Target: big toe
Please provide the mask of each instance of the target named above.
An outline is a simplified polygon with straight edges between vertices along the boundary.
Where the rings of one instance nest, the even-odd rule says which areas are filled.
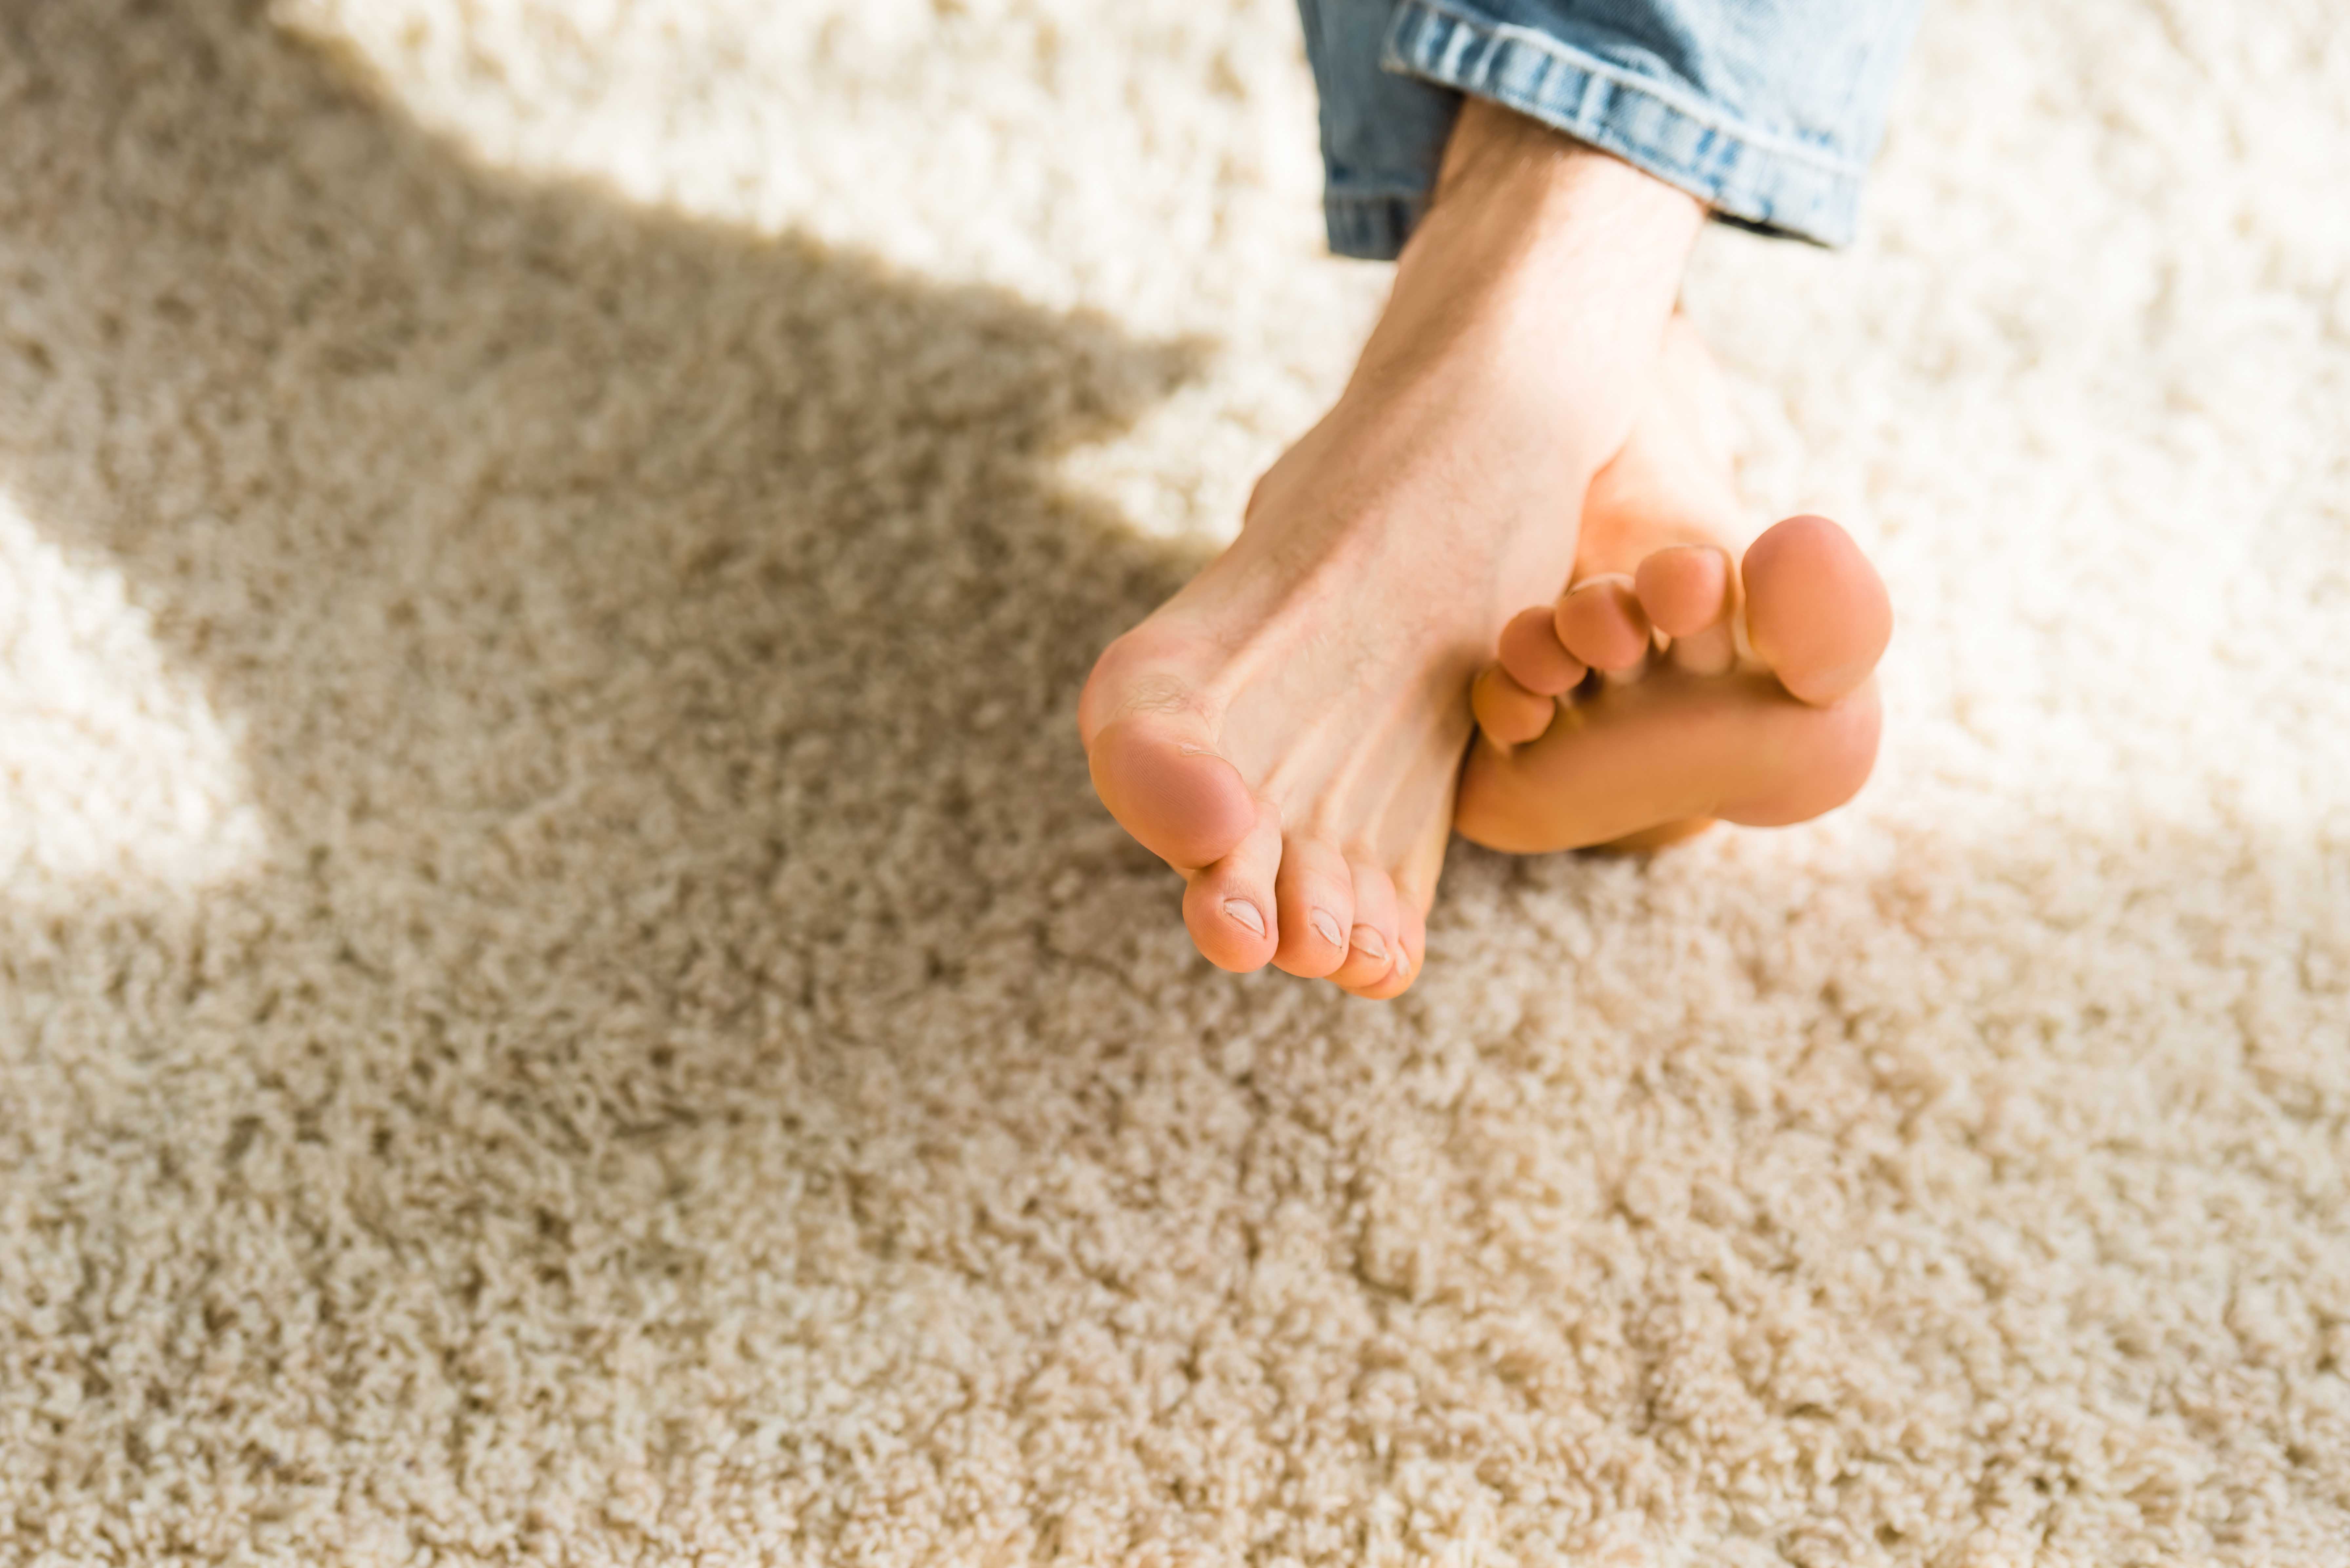
[[[1241,774],[1194,726],[1159,715],[1143,714],[1113,720],[1096,734],[1087,748],[1089,770],[1097,794],[1117,821],[1144,846],[1179,868],[1204,867],[1233,852],[1257,822],[1257,805]]]
[[[1866,681],[1890,639],[1893,617],[1887,590],[1874,567],[1842,527],[1824,517],[1799,514],[1773,525],[1753,542],[1742,561],[1748,639],[1757,657],[1769,666],[1787,692],[1817,707],[1837,702]]]

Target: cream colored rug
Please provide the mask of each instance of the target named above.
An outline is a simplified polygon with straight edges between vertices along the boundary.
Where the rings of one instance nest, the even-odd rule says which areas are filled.
[[[1937,0],[1855,253],[1710,235],[1689,298],[1737,379],[1757,508],[1833,511],[1878,553],[1899,605],[1887,759],[1858,805],[1813,827],[1717,836],[1647,866],[1454,852],[1424,984],[1388,1008],[1192,957],[1171,882],[1095,806],[1072,731],[1089,659],[1227,535],[1252,477],[1336,388],[1385,275],[1320,255],[1311,97],[1284,4],[722,0],[17,3],[0,35],[0,1563],[2350,1563],[2350,32],[2335,2]]]

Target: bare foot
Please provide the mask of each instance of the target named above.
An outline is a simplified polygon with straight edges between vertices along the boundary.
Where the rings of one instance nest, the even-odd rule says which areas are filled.
[[[1202,954],[1229,971],[1276,966],[1375,998],[1400,993],[1422,967],[1424,924],[1451,828],[1461,759],[1473,724],[1463,695],[1511,611],[1568,578],[1580,499],[1645,400],[1679,274],[1702,213],[1686,194],[1521,118],[1472,100],[1452,135],[1435,203],[1399,261],[1389,304],[1338,404],[1262,479],[1236,543],[1163,607],[1105,650],[1079,702],[1080,727],[1097,791],[1122,826],[1185,877],[1184,921]]]
[[[1518,854],[1596,846],[1648,849],[1689,836],[1718,819],[1759,826],[1805,821],[1847,801],[1866,780],[1876,756],[1880,714],[1871,674],[1891,632],[1890,607],[1877,574],[1843,530],[1823,517],[1792,517],[1762,533],[1731,565],[1744,534],[1730,470],[1719,377],[1692,327],[1674,318],[1655,390],[1621,452],[1596,479],[1586,500],[1574,583],[1558,599],[1523,611],[1503,628],[1499,659],[1479,675],[1471,697],[1480,732],[1464,772],[1455,825],[1467,838]]]

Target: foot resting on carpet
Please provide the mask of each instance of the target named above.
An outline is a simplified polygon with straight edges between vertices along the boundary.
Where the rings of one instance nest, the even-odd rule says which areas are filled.
[[[1727,422],[1718,376],[1693,329],[1677,317],[1669,332],[1656,391],[1621,452],[1596,479],[1586,500],[1574,579],[1563,596],[1513,617],[1471,693],[1479,731],[1461,784],[1456,826],[1465,837],[1498,850],[1528,853],[1598,846],[1646,849],[1689,836],[1719,819],[1762,826],[1804,821],[1846,802],[1866,780],[1875,759],[1880,714],[1871,673],[1891,633],[1890,607],[1879,576],[1846,532],[1824,517],[1794,516],[1762,532],[1732,565],[1742,530],[1722,426]]]

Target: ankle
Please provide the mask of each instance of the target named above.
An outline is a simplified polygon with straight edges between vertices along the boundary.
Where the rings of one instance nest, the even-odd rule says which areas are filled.
[[[1589,432],[1596,443],[1586,458],[1593,469],[1613,453],[1659,356],[1680,276],[1704,211],[1694,199],[1620,161],[1513,112],[1472,99],[1454,130],[1433,204],[1399,261],[1390,300],[1355,373],[1359,390],[1418,381],[1451,363],[1490,383],[1498,374],[1546,422],[1552,437]]]
[[[1503,215],[1488,243],[1505,248],[1513,240],[1531,244],[1565,226],[1587,232],[1595,207],[1619,226],[1653,229],[1652,243],[1683,257],[1703,219],[1705,207],[1695,198],[1606,151],[1491,101],[1472,99],[1464,106],[1448,141],[1428,219],[1450,222]]]

